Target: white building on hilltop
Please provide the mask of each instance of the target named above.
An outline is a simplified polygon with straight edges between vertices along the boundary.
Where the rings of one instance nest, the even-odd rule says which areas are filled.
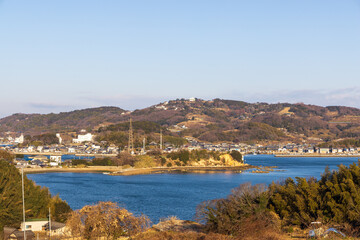
[[[90,133],[89,133],[82,135],[77,135],[79,136],[75,139],[73,139],[73,142],[76,143],[91,142],[93,141],[95,136]]]

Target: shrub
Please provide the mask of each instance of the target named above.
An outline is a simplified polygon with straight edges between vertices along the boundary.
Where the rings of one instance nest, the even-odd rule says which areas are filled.
[[[269,186],[272,193],[269,203],[269,209],[275,212],[288,224],[298,225],[305,229],[313,221],[321,220],[324,224],[329,223],[348,224],[354,228],[360,227],[360,161],[358,165],[352,164],[348,167],[340,165],[338,171],[331,171],[327,168],[319,181],[313,178],[308,179],[302,178],[296,178],[296,181],[290,178],[287,179],[284,184],[273,184]]]
[[[82,167],[87,166],[89,165],[89,161],[84,159],[73,159],[72,161],[72,165],[75,166]]]
[[[163,157],[161,157],[160,160],[161,166],[164,166],[166,162],[166,159]]]
[[[125,152],[119,153],[116,159],[114,159],[115,165],[120,166],[129,165],[133,167],[136,161],[136,158],[130,154]]]
[[[126,236],[129,237],[144,231],[150,227],[150,220],[144,215],[137,217],[123,208],[118,207],[116,203],[108,202],[100,202],[96,205],[90,206],[86,206],[79,210],[72,212],[66,223],[73,237],[81,236],[87,239],[98,239],[102,237],[116,239],[122,236]]]
[[[168,239],[175,240],[234,240],[234,238],[233,237],[219,234],[212,233],[204,234],[206,233],[188,232],[177,232],[169,231],[161,232],[157,232],[147,231],[149,232],[142,233],[138,235],[133,238],[135,240],[170,240]]]
[[[228,234],[245,237],[250,228],[257,231],[271,230],[276,231],[279,229],[279,222],[275,214],[271,213],[267,208],[269,197],[269,191],[267,191],[264,185],[256,185],[252,187],[250,183],[246,183],[232,190],[232,193],[225,199],[214,200],[205,202],[198,206],[197,211],[197,219],[205,224],[208,231],[224,234]]]
[[[0,150],[0,160],[4,160],[10,163],[13,162],[14,158],[14,155],[13,154],[9,152],[4,150]]]
[[[137,161],[135,162],[134,166],[137,168],[146,168],[155,167],[156,165],[156,164],[153,158],[149,156],[145,155],[141,156],[139,156]]]
[[[105,158],[96,158],[92,160],[92,165],[97,166],[114,166],[115,164],[113,160],[111,158],[107,157]]]
[[[232,150],[234,151],[231,151],[230,155],[231,155],[233,159],[239,162],[243,162],[242,155],[239,151],[238,151]]]

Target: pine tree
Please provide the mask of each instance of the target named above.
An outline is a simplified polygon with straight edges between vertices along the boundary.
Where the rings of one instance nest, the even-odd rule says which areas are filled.
[[[21,185],[22,181],[20,172],[15,167],[4,160],[0,160],[0,231],[2,231],[4,225],[5,226],[19,227],[22,220],[22,187]],[[71,210],[67,203],[63,201],[58,197],[52,198],[48,189],[36,185],[35,183],[24,176],[24,193],[26,213],[26,218],[44,218],[48,216],[48,208],[52,206],[54,216],[56,216],[55,220],[60,221],[65,221],[65,215],[62,214],[72,211]],[[57,216],[62,216],[62,218]]]

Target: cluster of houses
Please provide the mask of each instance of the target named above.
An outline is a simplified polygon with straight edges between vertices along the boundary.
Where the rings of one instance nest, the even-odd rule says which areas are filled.
[[[13,152],[25,154],[30,153],[47,153],[51,154],[51,153],[74,154],[117,154],[119,153],[119,149],[116,145],[112,145],[105,147],[91,143],[84,143],[86,144],[70,145],[63,145],[41,146],[32,146],[22,147],[13,146],[3,147]]]
[[[13,134],[8,133],[7,132],[6,137],[0,137],[0,142],[5,142],[11,144],[20,144],[24,142],[25,140],[25,138],[23,134],[21,134],[21,135],[17,137],[17,136]]]
[[[36,156],[29,156],[27,160],[21,158],[19,159],[15,159],[15,163],[17,167],[21,168],[22,167],[30,168],[47,167],[57,167],[62,165],[62,156],[60,155],[55,155],[48,156],[42,155],[38,155]]]
[[[61,165],[62,161],[61,155],[73,155],[94,156],[98,155],[107,156],[115,156],[121,152],[117,145],[104,146],[105,144],[98,144],[94,143],[94,136],[90,133],[85,133],[83,134],[79,134],[76,139],[72,139],[73,144],[62,144],[62,136],[58,133],[59,144],[48,146],[33,146],[19,147],[22,145],[16,144],[0,145],[0,149],[4,149],[18,154],[29,155],[33,155],[29,162],[18,158],[17,164],[18,166],[33,167],[43,167],[45,166],[56,167]],[[192,150],[202,150],[226,152],[231,151],[240,151],[243,155],[250,154],[288,154],[292,155],[307,154],[325,154],[348,155],[360,155],[360,148],[320,148],[313,144],[297,144],[293,143],[283,144],[272,144],[266,145],[241,143],[237,144],[224,142],[215,144],[202,142],[191,137],[187,137],[187,143],[179,148],[168,143],[160,144],[155,142],[151,142],[138,151],[141,154],[145,154],[148,149],[160,148],[165,152],[169,152],[178,151],[184,149],[191,151]],[[18,139],[23,139],[23,134]],[[127,151],[126,147],[123,151]]]
[[[271,144],[267,145],[255,144],[247,145],[249,144],[241,144],[225,143],[213,144],[201,142],[189,137],[187,139],[189,143],[181,147],[190,150],[199,150],[203,149],[211,151],[221,151],[219,152],[234,151],[232,150],[238,151],[244,154],[326,154],[349,155],[356,155],[360,154],[360,148],[322,148],[318,147],[314,144],[297,144],[293,143],[283,144]]]

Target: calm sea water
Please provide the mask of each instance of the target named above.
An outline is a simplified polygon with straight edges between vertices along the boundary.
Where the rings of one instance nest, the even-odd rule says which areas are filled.
[[[77,156],[73,154],[70,154],[66,155],[62,155],[61,158],[62,161],[76,159],[92,159],[95,157],[87,156]],[[32,160],[35,155],[29,155],[25,154],[23,158],[23,159],[27,161]],[[49,160],[51,155],[50,154],[48,155],[42,155],[48,158]]]
[[[33,180],[39,185],[48,187],[52,194],[59,194],[60,197],[68,202],[73,209],[77,209],[81,208],[85,205],[97,203],[99,201],[114,201],[136,214],[142,213],[148,215],[153,222],[157,222],[161,218],[169,216],[176,216],[182,219],[193,219],[197,205],[203,201],[212,199],[223,198],[230,194],[231,190],[243,183],[250,182],[254,184],[261,183],[269,184],[273,181],[282,181],[289,177],[320,177],[327,165],[333,170],[340,164],[348,165],[359,160],[356,158],[277,158],[273,156],[265,155],[245,156],[246,162],[253,165],[261,166],[278,166],[279,171],[271,172],[267,174],[252,173],[248,171],[242,173],[182,174],[161,174],[130,176],[112,176],[95,173],[58,173],[28,174],[28,177]]]

